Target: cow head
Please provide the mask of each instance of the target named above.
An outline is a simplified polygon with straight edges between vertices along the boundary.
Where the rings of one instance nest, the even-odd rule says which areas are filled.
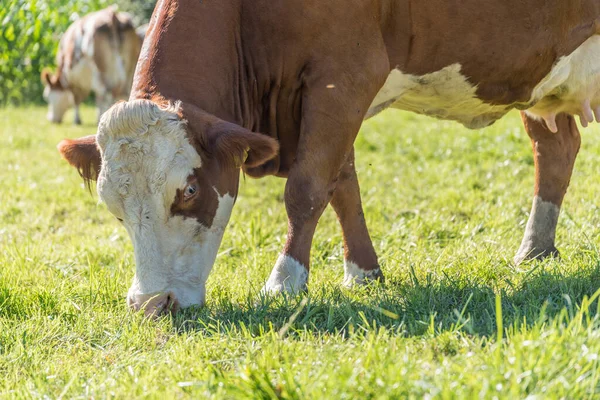
[[[74,102],[73,94],[70,90],[66,89],[64,84],[61,79],[54,75],[49,70],[44,69],[41,74],[41,80],[45,87],[43,94],[44,99],[48,102],[49,106],[47,115],[47,119],[51,122],[56,123],[61,123],[65,113],[69,108],[73,106]]]
[[[133,242],[136,268],[136,272],[127,296],[128,304],[135,309],[144,309],[147,315],[157,315],[181,307],[204,304],[205,298],[205,284],[212,267],[237,194],[240,168],[257,166],[274,157],[278,149],[278,143],[273,139],[219,119],[191,105],[179,103],[161,106],[149,100],[134,100],[115,104],[101,118],[96,136],[60,142],[58,148],[67,161],[78,169],[85,180],[96,179],[98,194],[109,210],[124,226]]]

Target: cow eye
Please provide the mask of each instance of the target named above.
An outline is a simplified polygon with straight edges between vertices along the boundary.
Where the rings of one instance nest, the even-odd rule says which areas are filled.
[[[197,192],[197,187],[195,184],[191,184],[187,186],[184,191],[184,199],[187,200],[188,200],[194,196]]]

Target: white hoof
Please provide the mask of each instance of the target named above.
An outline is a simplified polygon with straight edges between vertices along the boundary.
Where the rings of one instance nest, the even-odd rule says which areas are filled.
[[[305,266],[295,259],[287,255],[281,254],[278,258],[276,263],[267,281],[261,291],[264,294],[278,294],[283,292],[290,293],[299,293],[306,290],[306,286],[308,278],[308,272]]]
[[[371,270],[365,270],[359,267],[358,265],[351,261],[345,260],[344,263],[344,269],[345,273],[343,282],[343,286],[347,287],[351,287],[355,285],[363,285],[369,282],[374,280],[383,281],[383,275],[380,268],[378,268]]]

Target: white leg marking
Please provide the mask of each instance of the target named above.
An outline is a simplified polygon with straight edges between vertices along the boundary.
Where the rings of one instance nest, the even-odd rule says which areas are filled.
[[[514,260],[517,264],[526,259],[552,254],[557,252],[554,245],[556,228],[559,216],[560,208],[553,203],[544,201],[538,196],[535,196],[530,216],[526,228],[523,240]]]
[[[357,285],[362,285],[366,283],[370,280],[376,280],[381,276],[381,272],[380,267],[372,270],[365,270],[361,268],[356,264],[349,260],[344,260],[344,275],[343,286],[350,287]]]
[[[305,266],[295,259],[282,253],[278,258],[269,278],[261,291],[263,293],[282,293],[280,292],[297,293],[306,289],[306,285],[308,278],[308,272]]]

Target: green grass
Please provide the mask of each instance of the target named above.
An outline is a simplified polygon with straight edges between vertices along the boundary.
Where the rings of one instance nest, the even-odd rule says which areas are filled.
[[[43,108],[0,109],[0,317],[0,398],[172,398],[213,396],[217,398],[511,398],[594,398],[600,394],[600,334],[599,307],[594,295],[600,286],[599,202],[600,131],[595,127],[584,131],[582,149],[560,219],[557,242],[563,258],[515,266],[510,262],[520,242],[532,198],[533,162],[530,145],[515,113],[483,131],[469,131],[458,125],[394,111],[386,112],[365,124],[357,142],[357,163],[367,219],[387,283],[353,290],[341,289],[343,253],[340,229],[330,208],[318,226],[313,246],[309,296],[263,300],[258,294],[285,240],[286,218],[282,198],[284,181],[276,178],[245,179],[216,263],[208,282],[207,306],[153,322],[127,310],[124,298],[134,271],[132,247],[124,229],[84,187],[75,170],[61,160],[54,146],[64,137],[77,137],[95,132],[93,109],[83,109],[84,127],[49,125]]]

